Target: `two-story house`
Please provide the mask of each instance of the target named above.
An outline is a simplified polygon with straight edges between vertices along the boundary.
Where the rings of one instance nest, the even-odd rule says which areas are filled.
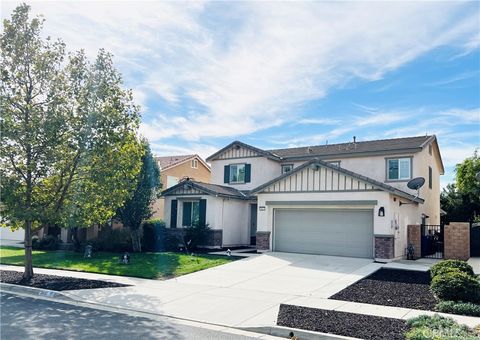
[[[187,178],[193,181],[208,183],[210,182],[211,172],[209,165],[197,154],[193,154],[189,155],[157,156],[155,159],[160,170],[160,180],[163,190],[167,189],[177,184],[181,181]],[[164,198],[162,197],[156,199],[152,206],[153,218],[159,218],[163,219],[164,215]]]
[[[271,150],[264,150],[236,141],[207,158],[212,170],[212,181],[208,184],[195,181],[187,181],[176,185],[163,192],[166,201],[165,216],[167,227],[173,228],[206,223],[213,229],[221,232],[220,242],[214,245],[229,246],[254,244],[261,250],[385,259],[404,257],[407,245],[407,225],[417,223],[440,224],[440,177],[444,171],[436,136],[423,136],[403,138],[346,143]],[[416,177],[423,177],[426,183],[418,192],[407,187],[407,182]]]

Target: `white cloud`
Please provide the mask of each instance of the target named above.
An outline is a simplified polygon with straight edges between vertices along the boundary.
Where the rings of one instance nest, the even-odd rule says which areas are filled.
[[[175,117],[157,117],[151,123],[142,125],[142,132],[154,141],[174,136],[184,140],[197,141],[202,138],[244,135],[292,120],[292,112],[303,102],[324,97],[333,88],[342,86],[354,78],[368,81],[381,79],[386,72],[393,70],[437,47],[445,45],[478,46],[478,11],[468,9],[468,3],[456,2],[276,2],[209,3],[197,2],[106,2],[57,1],[53,2],[32,2],[34,13],[44,13],[47,19],[46,32],[53,36],[61,36],[72,49],[85,48],[92,57],[101,46],[113,52],[117,63],[129,85],[148,95],[138,100],[145,102],[160,97],[176,107]],[[2,16],[7,16],[17,2],[2,2]],[[193,108],[185,112],[185,106],[179,104],[183,99],[193,103]],[[393,122],[397,118],[383,116],[377,123]],[[349,132],[347,127],[329,134],[333,135]]]

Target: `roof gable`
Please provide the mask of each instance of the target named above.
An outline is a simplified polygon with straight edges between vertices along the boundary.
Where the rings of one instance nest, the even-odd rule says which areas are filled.
[[[266,193],[308,192],[357,191],[386,191],[422,204],[424,200],[401,190],[367,177],[342,168],[338,167],[317,159],[312,159],[291,171],[276,178],[252,190],[251,194]]]
[[[254,157],[266,157],[271,159],[280,160],[281,158],[276,155],[272,153],[252,146],[238,141],[234,141],[228,145],[217,152],[205,159],[209,162],[213,160],[224,159],[249,158]]]
[[[195,154],[190,155],[167,156],[159,157],[155,157],[156,160],[159,165],[161,170],[166,171],[164,170],[170,169],[191,160],[196,159],[209,171],[211,171],[210,167],[200,156],[196,154]]]
[[[196,195],[200,195],[204,194],[208,195],[224,197],[242,199],[246,199],[251,198],[239,190],[230,187],[207,183],[193,181],[189,180],[185,180],[167,189],[162,192],[162,196],[169,196]]]

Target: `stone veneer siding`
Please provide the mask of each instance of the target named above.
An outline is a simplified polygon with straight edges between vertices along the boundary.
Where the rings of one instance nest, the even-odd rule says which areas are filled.
[[[257,231],[256,234],[256,246],[257,250],[269,250],[270,248],[270,232],[268,231]]]
[[[412,244],[414,248],[414,259],[417,259],[421,257],[421,226],[419,225],[408,225],[407,228],[407,247],[409,246],[408,245]]]
[[[450,222],[450,224],[444,226],[444,258],[449,259],[468,260],[470,257],[470,224],[462,222]]]
[[[394,236],[392,235],[377,235],[373,238],[375,238],[375,258],[382,259],[390,259],[394,258]]]

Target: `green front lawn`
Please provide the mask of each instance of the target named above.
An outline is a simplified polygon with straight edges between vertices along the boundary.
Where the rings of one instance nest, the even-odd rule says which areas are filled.
[[[131,254],[131,263],[127,265],[119,263],[119,253],[94,252],[92,259],[84,259],[83,253],[79,253],[70,251],[33,251],[33,263],[34,267],[71,270],[105,274],[138,277],[152,279],[164,279],[182,275],[228,263],[235,259],[220,256],[206,255],[198,255],[192,256],[184,254],[168,252],[156,253],[138,253]],[[0,248],[0,263],[12,265],[24,265],[24,249],[4,246]]]

